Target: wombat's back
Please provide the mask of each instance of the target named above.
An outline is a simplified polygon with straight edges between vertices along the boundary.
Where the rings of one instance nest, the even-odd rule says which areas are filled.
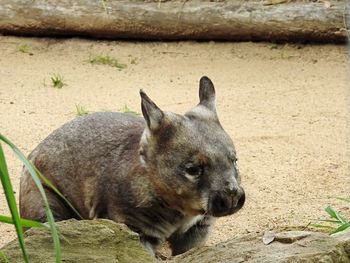
[[[99,177],[107,173],[113,176],[122,177],[127,173],[127,169],[138,157],[138,150],[140,138],[145,126],[144,119],[129,114],[105,112],[90,114],[86,116],[77,118],[57,129],[34,149],[29,158],[36,166],[73,204],[84,218],[89,218],[94,207],[94,199],[96,199],[96,189]],[[32,219],[39,220],[45,215],[39,194],[28,172],[24,169],[21,180],[20,206],[22,217]],[[58,219],[69,218],[68,211],[57,198],[54,194],[49,192],[49,198]]]

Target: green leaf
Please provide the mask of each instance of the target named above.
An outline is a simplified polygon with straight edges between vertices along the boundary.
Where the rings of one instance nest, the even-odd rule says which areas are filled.
[[[346,220],[342,217],[340,215],[337,211],[332,208],[333,207],[328,206],[325,210],[330,216],[332,218],[336,219],[341,223],[343,224],[346,223]]]
[[[21,218],[20,219],[21,223],[23,227],[44,227],[48,228],[48,226],[40,222],[29,220]],[[0,215],[0,222],[11,224],[14,224],[13,218],[8,216]]]
[[[45,209],[47,216],[48,222],[50,227],[51,233],[54,243],[55,250],[56,256],[56,261],[57,263],[61,262],[61,249],[60,242],[57,231],[53,215],[48,202],[43,186],[39,177],[36,172],[36,168],[34,166],[23,154],[15,145],[4,136],[0,133],[0,140],[1,140],[7,144],[15,153],[22,162],[31,175],[41,195],[45,205]],[[19,217],[15,218],[15,222],[17,218],[19,224],[20,224]]]
[[[335,213],[334,209],[329,206],[325,208],[325,210],[330,216],[331,217],[337,219],[336,213]]]
[[[26,263],[29,262],[29,258],[25,245],[23,231],[18,210],[11,182],[10,180],[4,153],[0,142],[0,176],[1,182],[11,214],[13,218],[14,223],[18,239],[22,252],[24,259]]]
[[[332,232],[331,234],[333,234],[343,231],[349,227],[350,227],[350,221],[348,222],[347,222],[343,224]]]

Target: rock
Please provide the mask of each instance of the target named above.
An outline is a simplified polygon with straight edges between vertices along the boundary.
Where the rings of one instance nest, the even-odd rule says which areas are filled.
[[[288,231],[268,233],[275,238],[267,245],[263,243],[263,237],[252,233],[226,241],[211,247],[207,246],[191,250],[186,253],[172,258],[166,262],[173,263],[227,263],[237,263],[241,262],[256,263],[280,262],[287,263],[301,262],[306,263],[316,262],[331,263],[350,263],[350,229],[331,236],[320,233],[304,231]],[[71,263],[80,262],[86,263],[93,262],[111,262],[126,263],[159,262],[142,247],[137,234],[131,231],[124,225],[107,220],[77,221],[75,219],[56,223],[60,233],[62,248],[62,261]],[[25,241],[29,252],[31,263],[48,263],[55,262],[53,245],[48,229],[31,229],[25,233]],[[0,252],[0,263],[10,263],[23,262],[22,255],[16,239],[2,248]]]
[[[341,232],[337,233],[331,236],[342,242],[349,258],[350,258],[350,228],[347,228],[347,229]]]
[[[81,221],[71,220],[56,223],[60,234],[62,250],[62,262],[82,262],[86,263],[93,262],[113,263],[150,262],[156,262],[155,258],[148,252],[144,249],[140,242],[137,234],[131,231],[124,225],[115,223],[114,221],[102,220]],[[29,254],[31,263],[46,263],[55,262],[53,243],[48,229],[40,228],[31,229],[25,233],[25,241]],[[10,262],[12,263],[23,262],[22,255],[17,240],[13,240],[1,249],[3,256],[0,252],[0,263]]]
[[[192,250],[173,259],[175,262],[198,263],[207,263],[211,262],[220,263],[228,262],[233,263],[247,262],[252,263],[265,263],[269,262],[274,263],[278,262],[289,263],[301,262],[306,263],[310,262],[349,263],[350,258],[346,251],[350,246],[350,235],[339,237],[339,239],[325,234],[305,231],[284,231],[286,232],[275,233],[273,242],[267,245],[263,243],[262,237],[258,237],[254,234],[250,234],[224,242],[212,247],[203,247],[199,249]]]

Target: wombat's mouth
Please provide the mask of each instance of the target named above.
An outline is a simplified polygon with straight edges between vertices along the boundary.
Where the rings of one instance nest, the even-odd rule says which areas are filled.
[[[245,202],[245,194],[243,190],[241,191],[235,195],[231,195],[224,193],[215,193],[210,196],[208,206],[208,214],[213,216],[216,217],[220,217],[234,214],[242,208]]]
[[[207,211],[203,209],[201,209],[200,211],[199,209],[199,214],[203,215],[207,214]]]

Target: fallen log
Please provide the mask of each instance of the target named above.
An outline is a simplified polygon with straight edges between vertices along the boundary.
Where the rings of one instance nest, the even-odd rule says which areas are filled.
[[[346,0],[342,0],[334,2],[294,2],[268,5],[263,4],[272,2],[261,2],[231,0],[218,2],[193,0],[171,1],[166,2],[131,0],[127,1],[89,0],[0,0],[0,33],[7,34],[38,36],[83,36],[118,39],[163,40],[203,40],[270,41],[278,42],[291,41],[336,42],[346,42],[348,32],[346,28]]]

